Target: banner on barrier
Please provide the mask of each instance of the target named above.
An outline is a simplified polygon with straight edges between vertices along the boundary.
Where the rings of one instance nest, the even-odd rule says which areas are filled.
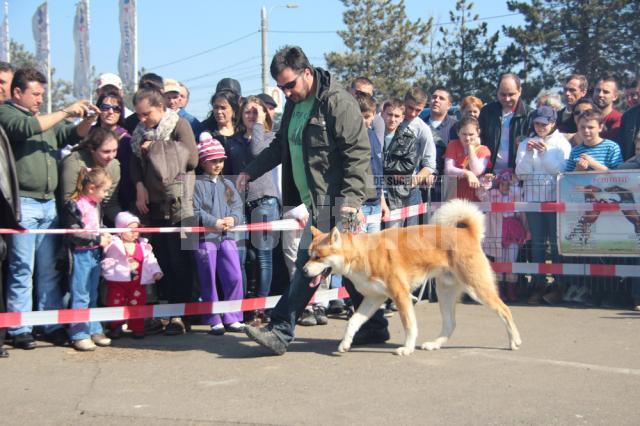
[[[568,204],[575,203],[583,203],[592,204],[593,208],[579,211],[565,211],[558,214],[558,245],[561,255],[630,257],[640,255],[640,210],[633,208],[621,208],[620,204],[633,205],[640,197],[640,175],[635,171],[610,171],[608,172],[578,172],[561,174],[558,179],[558,199]]]

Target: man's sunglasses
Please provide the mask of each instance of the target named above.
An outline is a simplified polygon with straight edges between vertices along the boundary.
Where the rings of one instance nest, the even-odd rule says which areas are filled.
[[[116,113],[120,113],[121,111],[121,109],[119,105],[113,105],[104,103],[100,105],[99,108],[101,111],[106,112],[110,110],[112,110]]]
[[[301,74],[298,74],[295,79],[283,85],[277,85],[277,87],[283,91],[292,89],[297,85],[297,81]]]

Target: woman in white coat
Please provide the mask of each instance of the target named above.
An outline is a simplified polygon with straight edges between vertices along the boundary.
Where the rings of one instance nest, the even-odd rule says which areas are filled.
[[[530,137],[523,140],[518,147],[516,158],[516,174],[523,183],[524,202],[554,202],[556,198],[556,181],[558,173],[563,171],[571,150],[571,145],[563,135],[556,129],[556,111],[547,105],[534,110],[532,118],[535,133]],[[536,263],[544,263],[547,240],[551,248],[552,262],[557,262],[558,257],[556,221],[556,213],[526,212],[527,220],[532,239],[531,243],[532,261]],[[553,291],[543,296],[544,286],[544,275],[534,275],[534,282],[535,290],[530,299],[530,303],[539,303],[542,297],[549,303],[557,303],[562,297],[564,286],[556,285]]]

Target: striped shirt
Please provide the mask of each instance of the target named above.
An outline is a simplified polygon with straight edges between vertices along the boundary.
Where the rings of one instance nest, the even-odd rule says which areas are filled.
[[[594,146],[587,146],[583,144],[578,145],[572,148],[569,158],[567,161],[565,172],[575,171],[576,163],[579,159],[581,154],[587,154],[600,163],[610,169],[616,168],[622,162],[622,158],[619,146],[618,144],[608,139],[606,139]],[[593,170],[590,166],[589,170]]]

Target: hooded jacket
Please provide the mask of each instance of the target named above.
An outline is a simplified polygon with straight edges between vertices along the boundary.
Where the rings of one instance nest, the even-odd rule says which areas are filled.
[[[127,282],[131,280],[130,270],[124,245],[120,237],[113,235],[111,244],[104,249],[104,256],[101,262],[102,276],[106,281],[115,282]],[[144,285],[155,283],[154,275],[162,272],[156,258],[153,253],[151,244],[149,244],[147,239],[140,237],[137,242],[141,244],[144,256],[140,283]]]

